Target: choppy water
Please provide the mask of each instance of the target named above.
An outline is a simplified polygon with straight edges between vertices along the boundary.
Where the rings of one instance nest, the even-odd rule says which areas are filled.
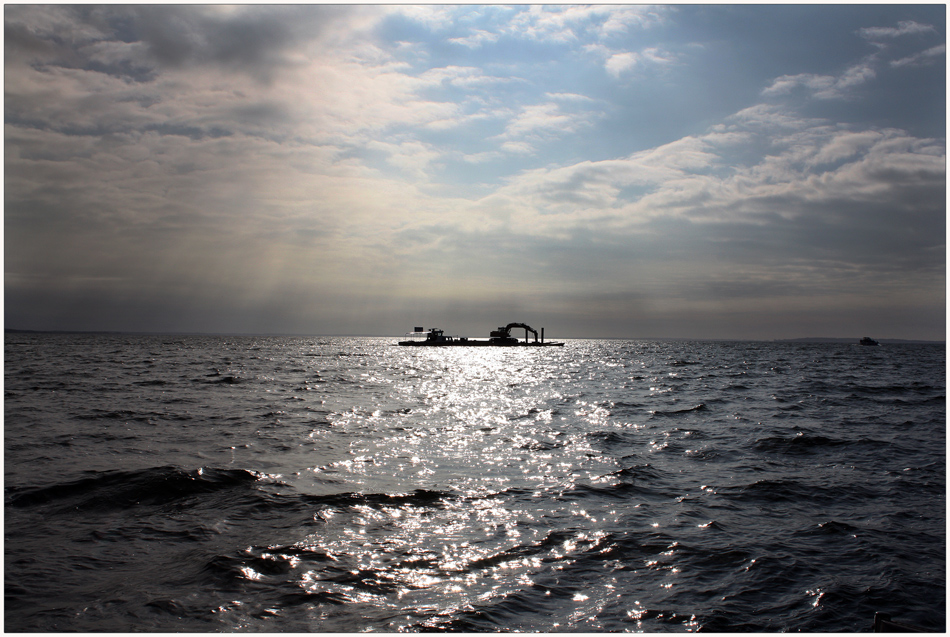
[[[868,631],[875,610],[939,631],[945,628],[945,347],[711,342],[571,341],[563,349],[398,348],[392,339],[287,338],[7,334],[5,341],[5,626],[9,631],[419,631]]]

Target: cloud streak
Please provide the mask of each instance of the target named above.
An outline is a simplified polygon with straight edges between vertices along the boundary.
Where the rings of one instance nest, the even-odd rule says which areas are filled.
[[[863,37],[873,40],[884,38],[896,38],[908,35],[916,35],[936,32],[935,28],[931,25],[927,24],[922,24],[912,21],[899,21],[897,27],[869,27],[860,29],[859,34]]]

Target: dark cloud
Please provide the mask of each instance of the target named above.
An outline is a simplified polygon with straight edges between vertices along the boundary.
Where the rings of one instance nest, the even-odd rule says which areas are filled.
[[[208,65],[247,74],[267,83],[284,67],[294,63],[289,55],[303,42],[317,40],[332,30],[334,23],[352,13],[352,9],[345,6],[197,5],[28,6],[6,7],[5,50],[8,57],[33,56],[44,63],[99,71],[140,81],[153,80],[158,68],[191,68]],[[102,59],[102,44],[142,45],[144,53],[133,59]]]
[[[147,48],[149,55],[162,66],[179,67],[208,64],[213,64],[267,78],[284,63],[283,54],[299,42],[287,16],[278,16],[267,10],[255,8],[248,12],[240,11],[237,16],[209,14],[206,8],[183,6],[144,6],[134,10],[133,28]]]

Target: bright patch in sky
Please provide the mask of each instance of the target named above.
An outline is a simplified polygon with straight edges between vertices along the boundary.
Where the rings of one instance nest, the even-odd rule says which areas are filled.
[[[399,334],[421,324],[476,337],[511,321],[546,327],[549,337],[624,337],[771,338],[825,336],[943,339],[945,334],[945,7],[941,5],[725,5],[611,6],[261,5],[5,5],[5,318],[7,327],[32,329]]]

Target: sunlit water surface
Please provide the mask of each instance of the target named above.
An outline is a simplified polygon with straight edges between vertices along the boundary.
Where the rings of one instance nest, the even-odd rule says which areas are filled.
[[[7,334],[5,341],[5,622],[11,631],[421,631],[868,631],[875,611],[942,632],[945,625],[945,348],[921,345],[879,346],[714,342],[569,341],[564,348],[399,348],[392,339]]]

